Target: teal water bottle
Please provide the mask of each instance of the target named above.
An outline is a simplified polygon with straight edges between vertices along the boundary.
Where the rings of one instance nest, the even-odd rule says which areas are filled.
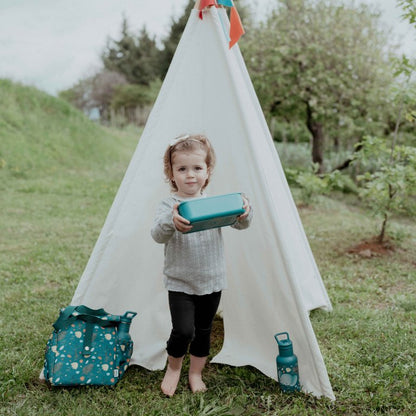
[[[298,360],[296,356],[293,352],[293,345],[287,332],[282,332],[275,335],[279,350],[279,354],[276,358],[277,371],[279,384],[282,391],[285,392],[289,392],[300,391],[299,377],[298,364]],[[283,339],[279,339],[279,336],[287,336]]]
[[[120,347],[123,353],[129,348],[132,342],[131,337],[129,333],[130,327],[132,320],[137,314],[138,313],[128,311],[124,315],[120,317],[120,322],[118,326],[118,338],[120,343]]]

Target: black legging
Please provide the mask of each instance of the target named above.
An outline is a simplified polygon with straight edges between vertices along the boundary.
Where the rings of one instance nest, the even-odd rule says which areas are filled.
[[[185,293],[169,291],[169,303],[172,321],[172,329],[170,337],[167,343],[167,351],[169,355],[178,358],[185,355],[190,344],[189,353],[198,357],[205,357],[209,355],[210,347],[210,338],[213,320],[218,308],[221,296],[221,292],[215,292],[211,294],[199,296],[197,295],[189,295]]]

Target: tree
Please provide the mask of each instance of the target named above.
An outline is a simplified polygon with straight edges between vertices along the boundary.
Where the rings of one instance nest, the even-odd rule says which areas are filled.
[[[110,107],[115,92],[120,86],[128,84],[125,79],[120,73],[104,70],[95,75],[92,79],[91,100],[95,108],[97,108],[99,112],[101,120],[109,120],[110,116]]]
[[[121,123],[133,123],[137,125],[144,125],[146,121],[152,105],[156,97],[161,85],[160,81],[154,81],[150,86],[146,86],[134,84],[129,84],[119,85],[115,90],[111,102],[111,108],[113,111],[116,118],[121,119]]]
[[[64,91],[60,92],[59,96],[63,98],[88,115],[94,110],[98,110],[101,121],[108,121],[110,116],[110,108],[114,93],[119,86],[127,84],[125,77],[117,72],[109,71],[104,69],[94,75],[80,81],[73,87]]]
[[[378,133],[383,124],[388,97],[382,94],[392,81],[388,58],[387,39],[380,29],[379,14],[372,12],[365,4],[355,7],[346,5],[341,0],[276,0],[276,6],[270,17],[254,31],[242,45],[247,64],[266,115],[287,122],[302,120],[310,133],[312,144],[312,161],[319,164],[318,174],[324,170],[325,136],[329,134],[341,140],[347,137],[356,141],[365,133]]]
[[[361,143],[362,150],[356,154],[354,163],[376,162],[377,168],[371,172],[367,172],[358,178],[364,185],[359,192],[360,196],[364,202],[372,211],[375,216],[380,216],[382,221],[378,238],[379,243],[382,243],[385,237],[387,226],[392,215],[397,214],[404,213],[412,215],[416,213],[415,205],[416,187],[416,148],[402,145],[397,145],[392,148],[386,140],[374,137],[365,137]]]
[[[160,68],[162,77],[163,79],[167,72],[183,32],[190,14],[195,5],[195,0],[189,0],[183,14],[176,21],[172,18],[169,34],[163,41],[163,49],[160,55]]]
[[[416,68],[416,58],[412,59],[405,55],[403,55],[400,61],[397,62],[396,76],[400,77],[404,77],[405,80],[404,87],[401,92],[402,96],[400,102],[402,112],[404,112],[405,119],[414,126],[416,122],[416,103],[415,82],[413,81]],[[398,3],[402,8],[403,12],[402,18],[408,21],[416,30],[416,4],[415,0],[399,0]],[[394,131],[397,132],[400,119],[399,118]],[[415,140],[414,135],[412,135],[414,140]]]
[[[108,39],[105,49],[101,56],[104,67],[108,70],[117,72],[123,75],[129,83],[144,85],[149,85],[151,81],[161,77],[160,62],[160,51],[157,47],[155,39],[150,37],[145,27],[142,28],[138,37],[131,34],[128,25],[127,19],[123,18],[121,33],[121,38],[118,40]]]
[[[403,213],[414,216],[416,212],[415,204],[416,192],[416,148],[400,143],[399,136],[399,130],[414,122],[416,118],[415,104],[416,102],[415,87],[412,77],[415,67],[415,62],[405,56],[393,60],[393,72],[395,80],[391,93],[393,111],[391,115],[389,132],[390,136],[383,138],[367,136],[358,144],[360,151],[355,153],[352,159],[352,163],[362,165],[373,166],[357,178],[362,185],[359,191],[359,195],[375,216],[381,217],[380,231],[377,239],[379,243],[383,243],[390,219],[395,214]],[[404,0],[399,2],[405,12],[404,17],[416,26],[416,5],[414,0]],[[411,134],[414,142],[414,129]]]
[[[398,0],[398,5],[402,8],[403,12],[403,18],[409,21],[410,24],[416,27],[416,4],[415,0]]]

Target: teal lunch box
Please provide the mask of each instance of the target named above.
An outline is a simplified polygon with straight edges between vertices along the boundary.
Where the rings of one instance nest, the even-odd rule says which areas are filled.
[[[241,193],[233,193],[228,194],[191,200],[180,203],[178,210],[181,216],[190,221],[192,228],[188,233],[232,225],[237,221],[237,217],[244,213],[243,204]]]

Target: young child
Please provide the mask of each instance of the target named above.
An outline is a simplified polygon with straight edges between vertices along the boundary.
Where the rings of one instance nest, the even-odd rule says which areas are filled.
[[[167,368],[161,387],[164,394],[170,397],[175,393],[179,381],[183,359],[189,348],[190,357],[189,384],[193,392],[206,391],[206,386],[202,379],[202,372],[209,354],[212,323],[218,308],[222,290],[226,288],[225,265],[221,227],[188,234],[183,234],[192,228],[189,221],[179,215],[178,206],[181,201],[204,197],[204,191],[209,182],[215,163],[215,153],[208,139],[202,135],[187,135],[175,139],[167,149],[164,156],[164,173],[171,186],[171,195],[162,201],[157,210],[151,233],[154,240],[165,245],[164,276],[165,286],[168,290],[169,304],[172,322],[172,330],[167,344],[168,360]],[[232,227],[240,230],[249,227],[252,214],[247,198],[243,198],[245,211]]]

